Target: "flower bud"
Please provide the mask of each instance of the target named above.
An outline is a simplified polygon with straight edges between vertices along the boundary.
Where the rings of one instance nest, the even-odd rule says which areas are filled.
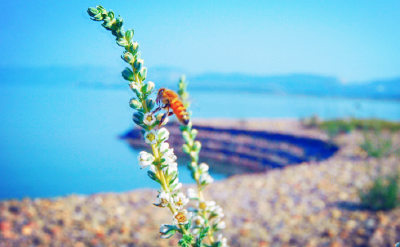
[[[174,235],[176,231],[175,227],[170,225],[162,224],[159,230],[161,235],[161,238],[165,239],[169,238]]]
[[[192,150],[189,154],[191,158],[197,162],[199,158],[199,152],[193,151]]]
[[[133,98],[129,101],[129,103],[130,107],[134,109],[140,109],[142,106],[141,102],[140,102],[137,100]]]
[[[102,26],[108,30],[109,30],[112,25],[111,19],[108,17],[107,17],[104,19],[104,23],[103,21]]]
[[[132,54],[128,52],[125,51],[123,55],[121,57],[124,61],[130,64],[132,64],[134,60],[134,58]]]
[[[183,144],[182,149],[183,149],[183,153],[184,152],[187,154],[189,154],[191,150],[190,151],[190,147],[186,144]]]
[[[203,185],[207,185],[213,182],[214,180],[208,173],[204,173],[200,175],[200,184]]]
[[[123,22],[124,22],[123,18],[119,17],[117,18],[116,19],[116,26],[117,28],[121,28],[123,26]]]
[[[116,43],[120,46],[124,47],[128,45],[128,43],[124,37],[121,37],[117,39]]]
[[[198,130],[196,129],[192,129],[190,135],[191,133],[191,138],[194,139],[195,139],[198,133]]]
[[[141,81],[144,81],[146,79],[147,75],[147,69],[146,67],[142,67],[142,68],[139,72],[138,74]]]
[[[170,134],[168,130],[164,127],[162,128],[160,128],[157,132],[159,139],[159,140],[164,141],[168,140]]]
[[[201,173],[205,173],[206,172],[209,170],[209,166],[205,163],[201,163],[199,166],[199,171],[200,169]]]
[[[111,19],[114,19],[115,14],[114,13],[111,9],[108,13],[108,17]]]
[[[140,58],[139,59],[135,59],[137,60],[133,63],[135,64],[133,65],[136,71],[140,71],[143,66],[144,60]]]
[[[226,223],[224,221],[220,221],[220,222],[217,223],[219,224],[214,225],[214,229],[217,230],[221,230],[226,228]]]
[[[139,45],[136,41],[134,42],[129,42],[129,46],[128,50],[134,55],[138,52],[139,46]]]
[[[187,131],[183,131],[182,134],[183,137],[186,142],[190,144],[192,142],[192,138],[191,140],[189,133]]]
[[[133,38],[134,32],[134,30],[132,29],[130,29],[125,32],[125,37],[127,41],[129,41]]]
[[[105,14],[106,16],[107,12],[106,9],[100,5],[99,5],[97,6],[96,6],[98,10],[101,14]]]
[[[188,189],[187,190],[187,197],[191,199],[198,199],[198,194],[194,189],[190,188]]]
[[[193,147],[196,152],[199,152],[201,148],[201,143],[199,141],[195,141]]]
[[[132,90],[136,94],[138,98],[141,98],[142,95],[140,87],[138,86],[136,82],[133,81],[129,83],[129,86]]]
[[[124,79],[130,81],[134,81],[134,75],[132,71],[127,67],[122,71],[122,75]]]
[[[97,8],[91,7],[89,7],[87,11],[88,14],[92,17],[93,17],[100,13]]]
[[[147,94],[151,94],[153,90],[155,87],[155,86],[154,82],[150,81],[146,83],[142,89],[143,91],[143,93]]]

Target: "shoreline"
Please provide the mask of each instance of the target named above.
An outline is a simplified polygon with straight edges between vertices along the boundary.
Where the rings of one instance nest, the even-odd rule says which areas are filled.
[[[336,137],[335,142],[341,147],[334,155],[325,160],[304,162],[300,164],[256,174],[235,175],[214,184],[206,189],[206,198],[215,200],[224,210],[227,228],[221,232],[227,237],[230,246],[255,246],[259,247],[276,246],[344,246],[392,246],[400,240],[400,209],[375,212],[363,208],[358,197],[358,191],[369,186],[378,173],[389,174],[396,170],[400,172],[400,157],[394,154],[381,159],[368,157],[358,144],[364,140],[361,131],[355,131],[349,134],[342,134]],[[170,223],[172,217],[167,211],[153,206],[156,195],[155,189],[137,189],[132,191],[120,193],[102,193],[85,196],[72,195],[50,199],[31,199],[0,201],[0,246],[28,246],[32,245],[45,246],[108,246],[176,246],[178,240],[174,237],[168,240],[160,239],[158,229],[161,223]],[[293,120],[257,120],[244,122],[239,120],[232,122],[230,127],[243,126],[254,129],[261,128],[284,133],[294,133],[303,129]],[[323,138],[325,134],[316,129],[305,129],[299,134]],[[392,134],[393,144],[396,148],[400,148],[400,132]],[[225,119],[219,120],[215,124],[228,124]],[[211,120],[196,119],[200,124]],[[191,185],[185,185],[183,192]]]

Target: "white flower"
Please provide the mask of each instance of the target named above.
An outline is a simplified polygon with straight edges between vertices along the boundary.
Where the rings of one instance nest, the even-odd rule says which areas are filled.
[[[177,190],[181,188],[182,187],[182,183],[179,183],[179,178],[176,178],[172,184],[171,183],[170,188],[174,188],[171,190]]]
[[[188,189],[187,190],[187,197],[190,199],[198,199],[198,195],[196,191],[194,189],[190,188]]]
[[[178,165],[176,162],[174,162],[170,164],[166,167],[165,167],[162,169],[166,175],[170,175],[171,174],[175,171],[176,173],[178,170],[177,164]]]
[[[199,201],[197,207],[198,208],[205,211],[209,211],[211,208],[215,207],[216,204],[215,201]]]
[[[153,130],[149,130],[151,131],[146,131],[144,136],[145,140],[145,142],[151,145],[156,143],[157,142],[157,138],[156,138],[157,136],[155,131]]]
[[[168,165],[176,161],[177,158],[173,151],[173,149],[168,149],[168,151],[167,151],[163,154],[161,158],[162,158],[162,160],[161,164],[164,165]]]
[[[207,185],[213,182],[214,180],[208,173],[204,173],[200,175],[200,184],[203,185]]]
[[[185,197],[186,196],[182,193],[178,193],[174,198],[174,202],[177,209],[183,209],[183,208],[189,201],[189,199]]]
[[[229,247],[227,244],[227,240],[226,238],[221,235],[223,234],[219,234],[217,239],[218,240],[216,241],[221,243],[221,247]]]
[[[175,213],[173,217],[174,224],[178,225],[179,224],[186,224],[188,223],[190,218],[191,218],[191,213],[188,213],[187,210],[183,209]]]
[[[169,119],[170,118],[166,117],[161,124],[162,125],[166,125],[168,123]],[[163,118],[164,113],[161,113],[157,115],[157,120],[160,121],[161,121],[162,116]]]
[[[218,230],[225,229],[226,227],[226,223],[223,221],[221,221],[217,223],[214,227],[217,231]]]
[[[143,118],[143,123],[150,126],[153,125],[156,120],[156,119],[152,113],[150,112],[148,113],[146,113]]]
[[[157,132],[158,137],[160,141],[164,142],[164,141],[168,140],[170,134],[168,130],[164,127],[162,128],[160,128]]]
[[[203,226],[203,225],[205,221],[203,217],[199,215],[198,215],[194,217],[193,217],[192,221],[195,226]]]
[[[164,191],[162,191],[159,195],[156,202],[157,206],[165,207],[168,206],[169,202],[170,202],[171,198],[170,194]]]
[[[213,216],[220,218],[224,217],[223,211],[221,207],[218,205],[216,206],[210,207],[210,211],[212,212]]]
[[[175,234],[176,230],[172,227],[165,224],[161,224],[161,226],[159,230],[160,234],[161,234],[161,238],[165,239],[169,238]]]
[[[160,149],[160,152],[164,153],[168,151],[169,149],[169,144],[167,142],[163,142],[160,146],[159,151]]]
[[[201,163],[199,166],[199,171],[200,169],[201,173],[205,173],[206,172],[209,170],[209,166],[205,163]]]
[[[142,169],[150,165],[154,162],[155,159],[153,155],[144,151],[141,151],[138,157],[140,167],[141,165],[141,169]]]

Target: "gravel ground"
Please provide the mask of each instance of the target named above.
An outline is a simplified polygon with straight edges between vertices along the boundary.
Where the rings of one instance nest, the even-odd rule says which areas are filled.
[[[208,187],[206,198],[211,198],[223,207],[227,226],[222,232],[228,239],[230,246],[255,246],[259,247],[272,246],[391,246],[400,241],[400,209],[383,212],[372,212],[361,207],[357,191],[370,185],[372,180],[379,174],[391,174],[395,171],[400,171],[400,157],[396,154],[380,159],[369,158],[357,145],[363,140],[362,133],[354,132],[350,134],[338,136],[335,141],[342,148],[334,155],[326,161],[306,163],[260,174],[237,175]],[[177,246],[177,237],[166,240],[159,238],[158,228],[161,223],[172,223],[172,216],[168,210],[152,206],[158,192],[151,190],[136,190],[131,192],[99,194],[88,196],[72,196],[49,199],[33,199],[0,201],[0,246]],[[267,128],[271,131],[286,131],[295,134],[326,138],[324,134],[316,130],[304,129],[295,121],[274,120],[276,121],[258,120],[244,123],[231,121],[232,126],[240,126],[248,128]],[[391,135],[395,146],[399,148],[400,134]]]

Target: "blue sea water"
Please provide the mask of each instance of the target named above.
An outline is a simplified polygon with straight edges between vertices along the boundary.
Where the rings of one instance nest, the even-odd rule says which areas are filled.
[[[139,169],[137,159],[138,151],[133,150],[124,142],[116,137],[133,127],[131,117],[133,112],[127,104],[133,93],[128,90],[109,90],[70,86],[22,86],[0,85],[0,112],[2,117],[0,123],[0,199],[30,197],[52,197],[74,193],[87,194],[102,192],[118,192],[131,190],[137,188],[158,188],[157,184],[149,179],[145,171]],[[220,92],[200,91],[191,93],[193,100],[192,109],[196,117],[225,117],[234,118],[263,117],[298,118],[317,114],[324,118],[330,118],[347,116],[362,117],[374,117],[392,120],[400,120],[400,101],[381,101],[358,99],[344,99],[309,97],[277,96],[265,94],[241,94],[234,92]],[[192,182],[187,169],[183,166],[180,170],[180,181],[187,183]],[[224,174],[212,174],[215,179],[224,179]]]

